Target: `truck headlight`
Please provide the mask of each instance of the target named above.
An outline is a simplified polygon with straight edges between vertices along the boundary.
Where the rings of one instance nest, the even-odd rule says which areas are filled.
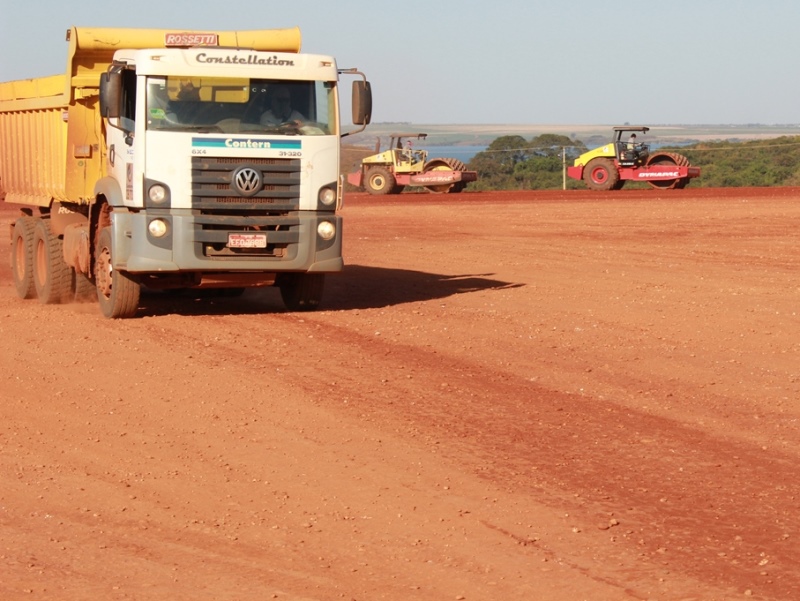
[[[160,219],[154,219],[148,223],[148,229],[151,235],[156,238],[160,238],[166,235],[168,230],[167,224],[164,220]]]
[[[336,228],[334,224],[328,221],[322,221],[318,224],[317,231],[318,234],[323,240],[328,241],[334,238],[336,234]]]
[[[148,193],[150,200],[155,204],[160,204],[164,203],[167,199],[167,191],[163,185],[157,184],[150,187]]]
[[[320,203],[325,206],[332,206],[336,201],[336,193],[333,189],[329,188],[322,188],[319,192],[318,198]]]

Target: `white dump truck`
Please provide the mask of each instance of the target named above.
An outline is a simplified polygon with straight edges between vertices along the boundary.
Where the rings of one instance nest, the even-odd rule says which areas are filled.
[[[277,286],[288,310],[314,310],[321,302],[325,274],[342,271],[342,179],[340,175],[340,137],[361,131],[369,123],[372,103],[369,81],[357,69],[339,69],[331,56],[301,54],[299,29],[240,31],[184,31],[71,27],[67,32],[68,52],[65,74],[0,84],[0,198],[21,208],[11,230],[13,277],[18,295],[50,304],[96,293],[102,313],[111,319],[135,316],[143,287],[154,290],[216,288],[233,294],[254,286]],[[346,132],[340,120],[340,78],[352,79],[352,131]]]

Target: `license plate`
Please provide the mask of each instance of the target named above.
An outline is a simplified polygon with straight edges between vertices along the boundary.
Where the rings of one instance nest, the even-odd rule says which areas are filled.
[[[233,248],[266,248],[267,244],[267,235],[264,233],[246,234],[228,234],[228,247]]]

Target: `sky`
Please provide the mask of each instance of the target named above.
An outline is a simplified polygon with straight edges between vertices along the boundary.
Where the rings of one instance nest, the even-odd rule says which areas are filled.
[[[132,2],[41,0],[0,0],[0,82],[58,74],[65,70],[67,47],[64,34],[69,27],[126,27],[212,31],[300,27],[303,52],[335,56],[339,67],[357,67],[368,75],[373,91],[373,122],[407,122],[417,124],[757,124],[800,124],[800,3],[796,0],[672,0],[668,2],[630,2],[586,0],[404,0],[398,3],[384,0],[136,0]]]

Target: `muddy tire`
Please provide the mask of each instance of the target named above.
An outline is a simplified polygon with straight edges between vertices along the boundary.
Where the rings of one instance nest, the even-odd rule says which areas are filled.
[[[387,167],[379,166],[369,167],[366,173],[364,184],[366,191],[374,195],[387,195],[392,193],[396,186],[396,181],[394,176]]]
[[[72,298],[72,276],[70,267],[63,260],[63,241],[52,233],[49,219],[36,219],[33,236],[33,279],[37,296],[42,304],[58,304],[64,302],[69,302]]]
[[[101,311],[106,318],[128,318],[133,316],[138,308],[141,291],[141,286],[126,273],[112,268],[112,243],[111,228],[105,227],[99,234],[96,246],[95,263],[95,280],[97,296]]]
[[[74,300],[78,302],[82,302],[93,301],[95,297],[96,289],[95,285],[87,275],[74,269],[71,269],[72,285],[72,289]]]
[[[282,299],[286,308],[291,311],[312,311],[317,309],[322,299],[324,288],[324,274],[314,273],[280,273],[278,277],[276,283],[280,290]]]
[[[584,173],[583,178],[588,188],[595,191],[607,191],[615,189],[620,180],[618,171],[613,161],[605,158],[595,158],[588,163],[584,169]]]
[[[438,157],[428,161],[425,165],[424,171],[466,171],[466,165],[460,160],[448,157]],[[466,186],[466,182],[456,182],[456,183],[437,185],[426,186],[425,188],[432,193],[460,193]]]
[[[33,241],[35,219],[29,216],[25,216],[20,218],[15,222],[12,235],[11,264],[12,274],[17,294],[21,299],[32,299],[37,295],[33,275],[34,246]]]

